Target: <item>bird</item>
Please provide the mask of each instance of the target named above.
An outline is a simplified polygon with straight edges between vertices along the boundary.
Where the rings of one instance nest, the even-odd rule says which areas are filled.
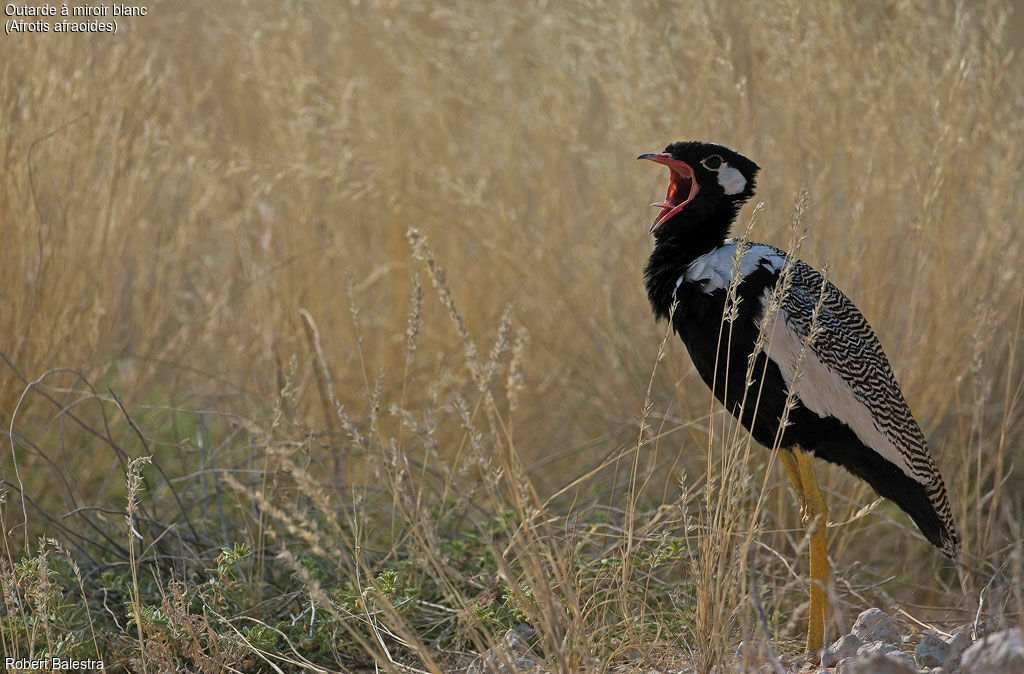
[[[656,320],[667,320],[685,346],[699,376],[728,411],[735,416],[759,444],[775,449],[797,495],[808,540],[810,588],[806,650],[813,655],[821,653],[828,616],[829,565],[826,536],[827,510],[815,477],[814,457],[843,467],[907,513],[928,541],[955,560],[961,547],[943,479],[904,397],[877,336],[853,302],[817,270],[783,250],[770,245],[729,238],[730,229],[743,204],[753,196],[760,166],[731,148],[709,142],[683,141],[670,144],[663,151],[638,156],[669,168],[669,182],[665,200],[650,205],[660,209],[650,229],[655,244],[644,269],[644,283]]]

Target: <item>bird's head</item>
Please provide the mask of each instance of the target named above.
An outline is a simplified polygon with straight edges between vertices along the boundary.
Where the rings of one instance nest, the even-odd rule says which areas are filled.
[[[662,209],[651,227],[651,232],[658,236],[687,223],[693,224],[711,217],[726,217],[729,225],[742,204],[754,194],[755,178],[759,168],[753,161],[726,147],[712,143],[691,141],[669,144],[662,153],[641,154],[637,159],[646,159],[667,166],[670,171],[670,179],[665,200],[651,204]]]

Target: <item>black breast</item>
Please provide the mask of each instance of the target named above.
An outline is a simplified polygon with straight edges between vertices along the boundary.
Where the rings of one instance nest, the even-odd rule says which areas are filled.
[[[727,293],[725,289],[705,290],[703,281],[682,282],[676,291],[677,305],[672,320],[673,328],[683,341],[701,378],[730,412],[737,416],[758,442],[769,447],[774,445],[788,390],[778,367],[760,348],[752,363],[750,358],[758,338],[762,307],[760,299],[765,289],[774,287],[778,273],[763,267],[759,267],[744,278],[737,288],[738,301],[734,320],[723,320]],[[780,446],[789,447],[794,443],[784,436]],[[752,384],[747,387],[748,373]]]

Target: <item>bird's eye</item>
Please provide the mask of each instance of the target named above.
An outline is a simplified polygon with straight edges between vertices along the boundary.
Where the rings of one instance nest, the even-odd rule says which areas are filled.
[[[722,160],[720,156],[716,155],[711,155],[703,160],[702,163],[707,169],[712,170],[718,170],[722,164]]]

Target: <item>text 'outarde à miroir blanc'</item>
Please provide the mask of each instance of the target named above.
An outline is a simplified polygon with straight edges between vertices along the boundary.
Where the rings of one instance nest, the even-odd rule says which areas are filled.
[[[5,33],[33,33],[104,32],[117,33],[118,29],[117,19],[123,17],[142,17],[148,15],[148,7],[121,3],[71,6],[65,3],[35,5],[8,3],[3,5],[5,18]]]

